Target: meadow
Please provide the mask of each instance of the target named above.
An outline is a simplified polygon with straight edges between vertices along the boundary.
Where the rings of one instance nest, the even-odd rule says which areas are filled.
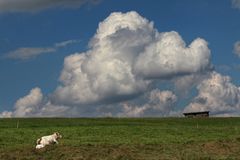
[[[13,118],[11,119],[0,119],[0,160],[66,160],[89,160],[94,159],[112,160],[116,159],[125,160],[137,159],[142,160],[146,159],[155,160],[164,159],[168,160],[189,159],[240,159],[240,118],[148,118]],[[58,145],[49,146],[40,150],[35,149],[36,139],[42,136],[51,134],[56,131],[60,132],[63,136]]]

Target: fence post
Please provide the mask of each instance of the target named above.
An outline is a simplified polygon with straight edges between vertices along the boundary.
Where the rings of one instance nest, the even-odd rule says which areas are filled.
[[[17,122],[17,130],[19,127],[19,119]]]

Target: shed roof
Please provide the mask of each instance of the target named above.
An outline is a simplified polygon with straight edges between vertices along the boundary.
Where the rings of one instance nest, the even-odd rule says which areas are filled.
[[[201,112],[194,112],[182,113],[186,116],[187,115],[192,115],[205,114],[209,114],[209,111],[203,111]]]

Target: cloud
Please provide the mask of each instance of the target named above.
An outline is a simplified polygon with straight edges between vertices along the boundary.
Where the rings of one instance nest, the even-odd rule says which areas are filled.
[[[116,109],[108,115],[137,116],[157,116],[161,115],[163,116],[171,114],[173,107],[177,100],[177,96],[173,92],[169,91],[152,90],[152,86],[156,80],[172,80],[177,77],[201,73],[209,70],[210,65],[210,51],[205,40],[198,38],[188,45],[186,44],[178,33],[174,31],[168,32],[159,32],[154,27],[153,23],[138,14],[137,12],[132,11],[127,13],[115,12],[113,13],[103,21],[99,23],[96,33],[89,42],[89,49],[85,52],[73,54],[65,57],[63,69],[59,78],[60,84],[54,92],[45,98],[39,88],[35,88],[30,91],[29,94],[19,99],[15,104],[15,109],[10,116],[25,116],[29,117],[36,116],[61,116],[74,115],[76,116],[95,115],[101,112],[100,106],[116,106]],[[144,103],[140,104],[125,105],[121,106],[119,102],[130,101],[145,94],[143,93],[148,93]],[[57,49],[76,42],[71,40],[66,42],[56,43],[52,48]],[[109,107],[108,111],[112,111],[112,107]]]
[[[215,65],[216,72],[217,71],[221,71],[226,72],[231,71],[234,67],[234,66],[222,64],[223,65]]]
[[[173,79],[173,81],[175,88],[176,92],[180,93],[180,95],[182,98],[188,95],[188,93],[200,83],[208,76],[209,76],[210,72],[210,70],[202,73],[200,72],[201,73],[196,73],[188,75],[180,76]]]
[[[51,53],[56,51],[56,49],[54,48],[30,48],[32,47],[28,48],[27,47],[23,48],[19,48],[14,51],[8,53],[3,57],[10,59],[16,59],[25,60],[37,57],[38,56],[45,53]]]
[[[40,88],[36,87],[31,90],[30,91],[27,95],[17,100],[14,106],[14,111],[10,112],[11,111],[5,111],[0,114],[0,117],[5,117],[3,118],[10,117],[44,117],[59,116],[68,115],[69,113],[67,112],[69,108],[65,106],[57,106],[50,103],[52,102],[48,101],[45,101],[42,93]]]
[[[78,43],[81,41],[79,40],[69,40],[61,42],[55,44],[55,47],[58,48],[65,47],[71,44]]]
[[[78,8],[85,4],[89,3],[90,4],[95,4],[99,2],[100,1],[92,0],[6,0],[0,0],[0,12],[32,12],[39,11],[51,8]]]
[[[204,80],[197,86],[198,92],[198,94],[189,105],[185,108],[184,112],[201,111],[209,111],[213,115],[233,115],[237,113],[239,114],[240,112],[240,87],[236,86],[235,85],[231,83],[231,80],[229,76],[223,76],[220,74],[216,72],[212,72],[212,73],[209,78],[208,78]]]
[[[232,7],[235,8],[240,9],[240,0],[232,0]]]
[[[0,113],[0,118],[11,118],[12,116],[12,112],[8,111],[2,111],[4,112]]]
[[[46,102],[42,105],[40,107],[38,111],[38,113],[32,115],[32,116],[37,117],[54,117],[73,116],[75,115],[73,110],[75,108],[71,108],[67,106],[61,105],[55,105],[53,104],[49,101]]]
[[[234,53],[240,57],[240,41],[236,41],[238,42],[235,42],[234,47]]]
[[[195,73],[205,70],[210,66],[210,51],[205,40],[198,38],[192,42],[188,47],[178,33],[173,31],[160,33],[154,28],[153,23],[144,18],[137,13],[133,11],[128,13],[114,12],[102,22],[100,22],[96,33],[89,43],[89,50],[85,52],[71,55],[65,58],[64,65],[60,78],[61,84],[52,95],[52,101],[59,104],[79,106],[89,104],[113,103],[128,99],[143,93],[147,90],[152,81],[156,79],[170,79],[176,76]]]
[[[40,89],[41,88],[35,88],[31,90],[29,94],[19,99],[15,104],[15,110],[13,114],[18,117],[24,117],[24,116],[33,114],[37,112],[39,107],[41,104],[43,99],[43,95]]]
[[[120,116],[133,117],[152,116],[168,116],[171,111],[173,110],[174,104],[175,104],[177,100],[177,96],[170,91],[166,90],[167,91],[161,91],[158,89],[154,89],[156,90],[153,90],[149,93],[148,98],[146,103],[142,105],[134,105],[126,103],[123,104],[123,112],[118,115]]]
[[[209,56],[210,58],[210,51],[207,46],[207,42],[204,40],[199,38],[195,39],[187,48],[185,43],[182,39],[178,33],[173,31],[173,32],[162,33],[158,35],[156,41],[152,43],[146,47],[144,52],[140,53],[134,68],[137,73],[138,74],[146,78],[157,78],[172,77],[173,75],[186,74],[197,72],[204,70],[209,66],[210,61]]]
[[[25,47],[19,48],[13,51],[11,51],[7,53],[3,56],[4,58],[13,59],[22,60],[26,60],[31,59],[43,54],[56,52],[59,49],[75,43],[79,43],[81,41],[77,40],[68,40],[66,41],[60,42],[55,44],[54,46],[50,47]]]
[[[240,64],[234,64],[233,67],[235,70],[240,71]]]

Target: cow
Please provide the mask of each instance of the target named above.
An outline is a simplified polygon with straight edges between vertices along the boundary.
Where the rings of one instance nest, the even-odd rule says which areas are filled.
[[[57,132],[53,133],[52,135],[44,136],[38,139],[37,138],[36,144],[37,142],[36,149],[40,149],[43,148],[48,145],[54,144],[58,144],[58,141],[57,140],[63,137]]]

